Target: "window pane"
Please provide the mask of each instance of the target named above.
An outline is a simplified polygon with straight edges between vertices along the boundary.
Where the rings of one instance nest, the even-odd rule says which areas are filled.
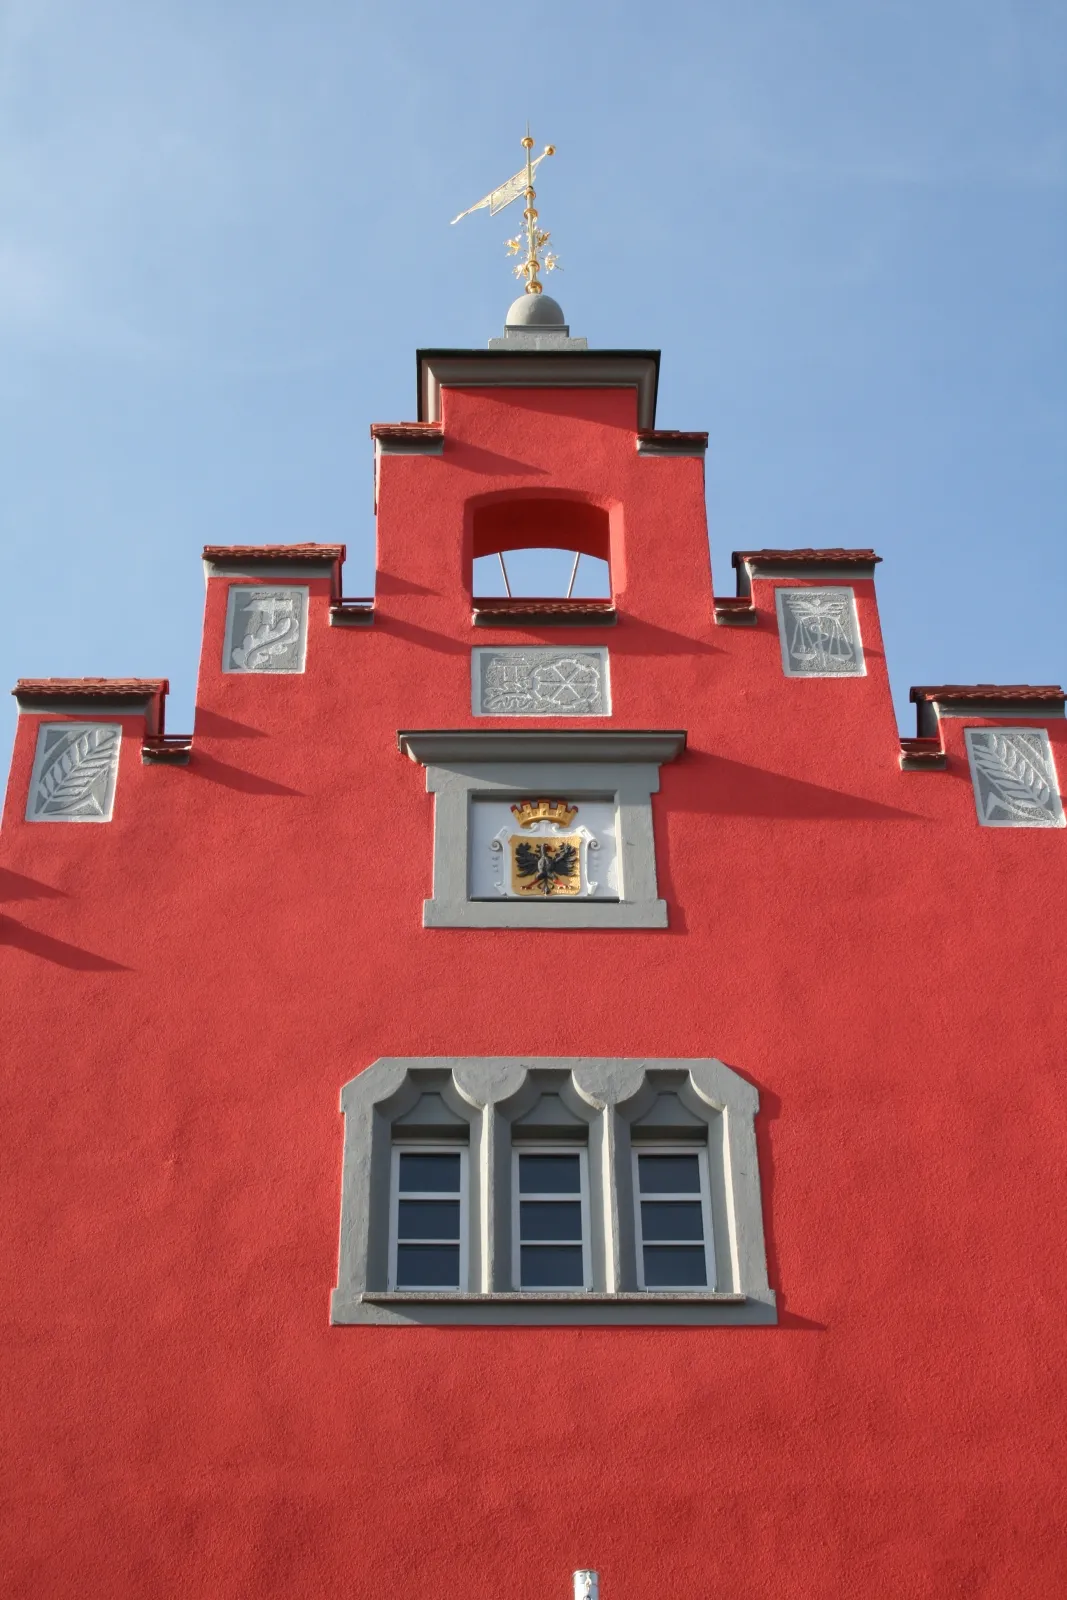
[[[684,1201],[650,1202],[644,1201],[641,1206],[643,1239],[647,1241],[666,1240],[704,1240],[702,1209],[700,1201]]]
[[[459,1245],[417,1245],[400,1243],[397,1248],[397,1272],[396,1279],[398,1288],[459,1288]]]
[[[579,1201],[522,1201],[520,1207],[520,1235],[523,1240],[567,1240],[580,1242],[582,1238],[581,1205]]]
[[[539,1246],[523,1245],[521,1249],[521,1287],[526,1288],[582,1288],[584,1283],[582,1253],[581,1247],[560,1245]]]
[[[460,1152],[436,1152],[403,1151],[399,1159],[399,1188],[401,1192],[431,1192],[458,1193],[460,1188]]]
[[[698,1155],[694,1154],[659,1154],[639,1155],[640,1190],[644,1193],[677,1193],[700,1194],[699,1162]]]
[[[677,1288],[704,1287],[708,1284],[704,1247],[683,1246],[679,1247],[663,1246],[646,1246],[644,1250],[645,1283],[647,1288]]]
[[[405,1239],[459,1240],[459,1200],[407,1200],[401,1199],[398,1208],[398,1238]]]
[[[580,1169],[578,1152],[562,1154],[520,1154],[520,1189],[521,1193],[580,1194]]]

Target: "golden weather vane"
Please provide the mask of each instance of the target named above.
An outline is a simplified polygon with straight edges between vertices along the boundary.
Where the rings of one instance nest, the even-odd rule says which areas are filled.
[[[540,270],[549,271],[559,268],[558,258],[547,248],[551,235],[538,227],[538,213],[535,207],[534,173],[543,159],[555,153],[555,146],[547,145],[539,157],[533,158],[531,154],[534,143],[527,123],[527,131],[521,142],[526,152],[526,165],[505,182],[452,220],[453,224],[477,210],[488,207],[491,217],[521,195],[525,195],[526,205],[524,211],[525,227],[513,238],[505,242],[510,255],[518,255],[525,249],[525,256],[514,268],[515,276],[525,279],[525,293],[540,294],[544,288],[538,277]]]

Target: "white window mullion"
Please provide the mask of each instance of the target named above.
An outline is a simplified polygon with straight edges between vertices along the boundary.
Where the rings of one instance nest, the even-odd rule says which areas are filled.
[[[716,1281],[713,1226],[707,1150],[705,1146],[643,1142],[632,1147],[632,1163],[638,1286],[642,1291],[689,1292],[699,1293],[714,1290]],[[698,1248],[702,1250],[705,1282],[701,1284],[647,1283],[646,1248],[666,1252]],[[644,1207],[652,1207],[679,1204],[699,1204],[703,1239],[664,1237],[645,1239]],[[686,1189],[671,1188],[660,1190],[642,1186],[641,1157],[697,1157],[697,1184]]]
[[[391,1152],[388,1258],[388,1286],[391,1291],[410,1289],[467,1291],[469,1269],[469,1155],[465,1145],[449,1144],[430,1144],[413,1142],[393,1145]],[[400,1248],[406,1245],[449,1248],[457,1251],[456,1284],[400,1284]],[[401,1237],[400,1208],[403,1201],[431,1203],[456,1204],[458,1237],[454,1235],[421,1237],[405,1233]],[[401,1189],[402,1158],[406,1155],[419,1156],[448,1155],[458,1158],[458,1186],[433,1189]]]
[[[533,1294],[567,1290],[589,1290],[592,1282],[587,1150],[583,1147],[559,1142],[533,1142],[514,1145],[512,1152],[512,1282],[514,1289]],[[581,1247],[581,1284],[533,1285],[523,1282],[522,1253],[524,1246],[547,1248],[555,1245],[564,1248]],[[528,1155],[576,1156],[578,1160],[578,1189],[571,1191],[548,1190],[544,1191],[522,1190],[522,1158]],[[546,1205],[572,1205],[577,1201],[579,1208],[580,1238],[562,1239],[523,1237],[522,1202]]]

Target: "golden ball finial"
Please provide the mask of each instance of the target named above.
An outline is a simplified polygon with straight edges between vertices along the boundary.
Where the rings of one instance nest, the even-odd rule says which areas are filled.
[[[547,145],[545,149],[545,155],[550,156],[554,155],[556,152],[555,146],[551,145]]]
[[[521,143],[523,147],[528,149],[533,147],[534,143],[534,139],[528,134],[522,138]]]

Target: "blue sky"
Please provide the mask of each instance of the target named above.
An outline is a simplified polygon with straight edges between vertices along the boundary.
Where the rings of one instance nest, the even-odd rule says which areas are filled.
[[[0,688],[22,675],[169,676],[171,731],[189,728],[200,630],[204,542],[346,541],[346,592],[369,592],[373,547],[371,421],[412,418],[417,345],[484,346],[515,292],[502,246],[516,213],[448,220],[519,165],[522,126],[559,147],[539,186],[539,206],[566,268],[552,283],[573,328],[595,345],[662,348],[659,425],[709,430],[708,500],[717,591],[733,593],[732,548],[873,544],[893,688],[905,731],[913,731],[906,690],[917,681],[1062,681],[1067,567],[1067,11],[1061,0],[725,0],[520,5],[330,0],[0,0],[0,539],[6,583]],[[2,694],[0,749],[9,750],[14,704]]]

